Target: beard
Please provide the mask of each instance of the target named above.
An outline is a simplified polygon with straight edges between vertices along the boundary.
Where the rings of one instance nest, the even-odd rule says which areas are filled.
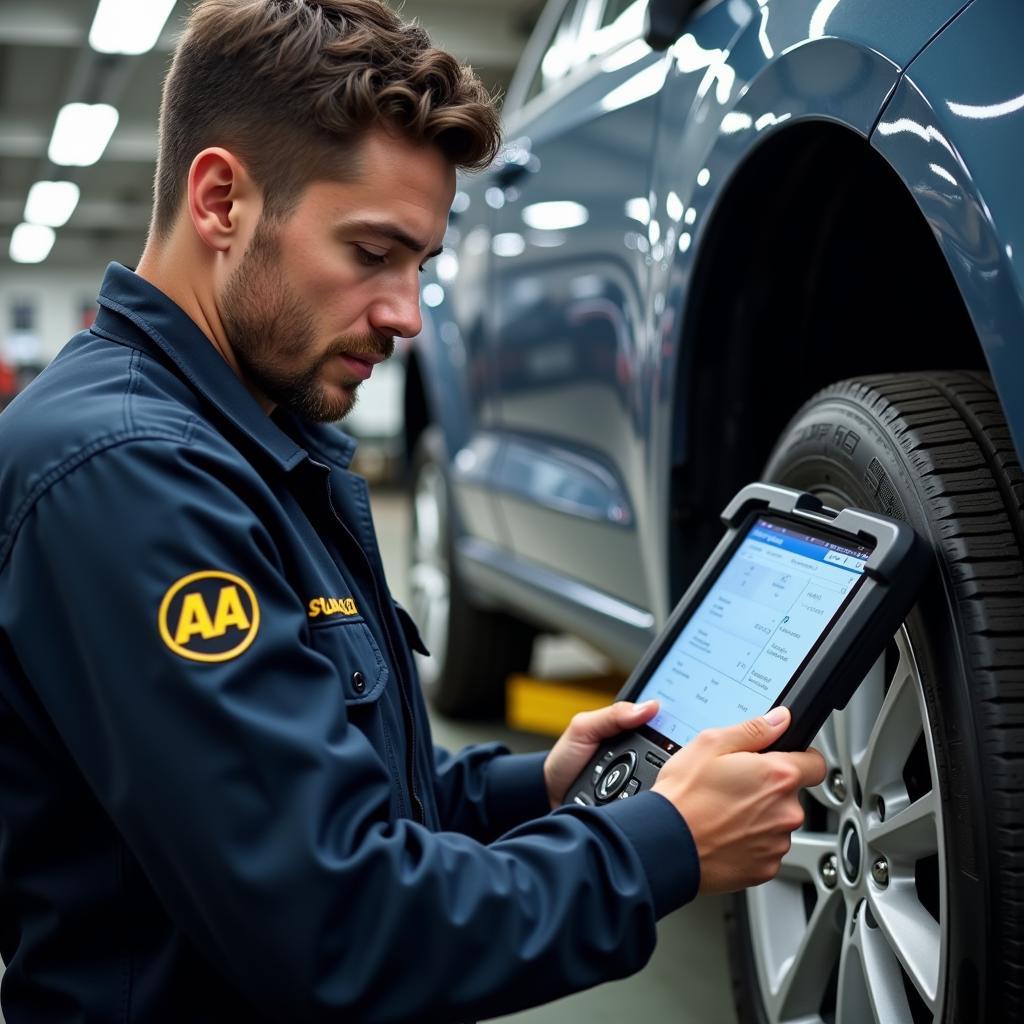
[[[248,387],[301,418],[312,422],[332,422],[342,419],[355,405],[359,381],[339,385],[340,394],[334,393],[323,383],[325,365],[340,355],[389,358],[394,348],[394,338],[380,335],[344,336],[334,339],[323,353],[310,359],[309,353],[317,350],[314,313],[289,288],[280,269],[279,237],[262,218],[239,265],[228,281],[221,299],[220,314],[233,352]]]

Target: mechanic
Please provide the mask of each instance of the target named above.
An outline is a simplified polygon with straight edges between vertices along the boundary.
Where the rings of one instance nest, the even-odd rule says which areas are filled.
[[[650,719],[656,706],[619,704],[577,717],[547,755],[512,756],[495,744],[452,755],[433,747],[410,649],[423,649],[414,624],[388,593],[364,482],[348,471],[353,444],[329,424],[350,410],[358,385],[401,337],[420,332],[418,270],[441,246],[458,169],[486,166],[499,144],[497,113],[476,77],[376,0],[206,0],[194,9],[164,87],[153,226],[137,272],[112,263],[101,288],[99,316],[0,417],[0,952],[7,965],[1,993],[6,1022],[456,1020],[515,1011],[640,969],[655,944],[655,920],[704,891],[726,891],[770,879],[803,817],[796,794],[825,773],[819,754],[754,754],[786,729],[786,713],[703,735],[668,762],[653,790],[602,808],[555,807],[603,738]]]

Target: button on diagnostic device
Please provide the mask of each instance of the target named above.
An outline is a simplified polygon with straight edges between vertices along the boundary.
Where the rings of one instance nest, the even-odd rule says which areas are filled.
[[[640,783],[638,779],[631,778],[625,788],[624,788],[618,792],[617,799],[626,799],[635,794],[640,788]]]
[[[627,784],[631,778],[636,767],[637,757],[636,753],[631,750],[620,755],[610,762],[601,774],[595,789],[595,794],[600,801],[607,801],[613,799]]]
[[[600,777],[606,768],[615,758],[615,754],[614,750],[608,750],[600,759],[594,767],[592,777],[592,785],[596,786]]]

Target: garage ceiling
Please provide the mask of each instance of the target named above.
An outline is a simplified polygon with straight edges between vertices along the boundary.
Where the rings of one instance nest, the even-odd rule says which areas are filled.
[[[156,148],[156,124],[162,76],[191,3],[177,0],[155,50],[137,57],[94,53],[87,42],[97,0],[0,0],[0,270],[14,268],[8,254],[11,232],[22,220],[29,187],[39,180],[68,180],[80,185],[80,202],[66,225],[57,229],[57,240],[44,266],[74,269],[116,259],[134,266],[142,247],[148,222]],[[491,89],[506,86],[543,0],[408,0],[399,6],[405,18],[419,20],[434,40],[474,66]],[[57,167],[47,159],[47,150],[58,110],[69,102],[110,103],[119,110],[119,123],[100,161],[89,167]]]

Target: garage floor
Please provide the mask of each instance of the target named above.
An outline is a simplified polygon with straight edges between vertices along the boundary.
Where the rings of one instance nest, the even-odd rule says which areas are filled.
[[[517,1024],[621,1024],[640,1012],[647,1019],[669,1020],[678,1024],[731,1024],[735,1022],[724,950],[723,898],[705,897],[660,922],[659,943],[647,968],[631,978],[607,984],[544,1007],[500,1019]],[[407,512],[402,494],[380,488],[374,492],[373,501],[381,547],[392,590],[400,601],[406,597],[405,554],[409,532]],[[551,742],[546,738],[488,725],[479,727],[433,717],[434,738],[440,744],[456,749],[468,743],[501,739],[511,750],[522,751],[543,749]],[[544,642],[534,669],[551,675],[553,670],[572,669],[574,661],[586,669],[592,668],[594,655],[574,641]]]

